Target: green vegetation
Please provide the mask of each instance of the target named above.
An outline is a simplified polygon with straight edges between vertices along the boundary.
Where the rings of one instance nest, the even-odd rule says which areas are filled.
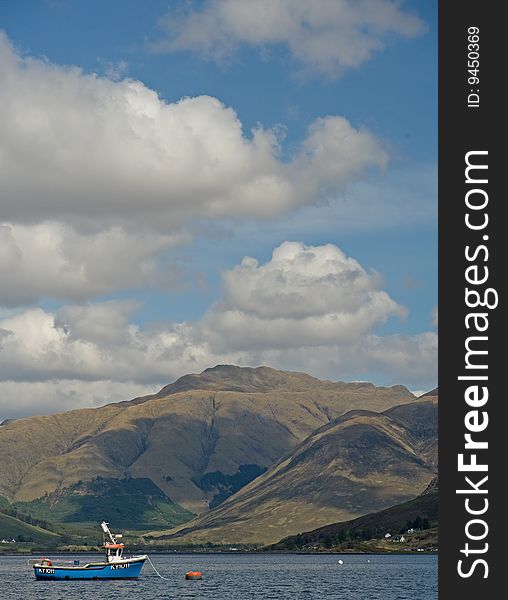
[[[13,505],[5,498],[0,496],[0,514],[7,515],[23,522],[26,524],[35,526],[47,530],[52,528],[51,524],[44,520],[35,518],[30,514],[25,513],[19,510]]]
[[[159,527],[173,527],[191,519],[194,515],[169,499],[151,480],[146,478],[108,479],[98,477],[91,481],[77,483],[70,487],[59,490],[32,501],[16,503],[16,507],[41,519],[51,519],[59,523],[73,524],[74,526],[95,528],[104,519],[114,524],[115,528],[134,530],[149,530]]]
[[[167,542],[151,536],[143,536],[142,540],[135,540],[129,541],[129,548],[141,552],[149,552],[153,551],[162,552],[205,552],[209,553],[218,552],[247,552],[259,550],[260,544],[234,544],[236,545],[214,543],[210,542],[177,544]]]
[[[209,493],[215,491],[215,494],[209,503],[209,507],[213,508],[217,506],[230,496],[252,481],[268,469],[255,464],[242,464],[234,475],[227,475],[219,471],[209,472],[200,477],[193,478],[192,481],[203,491]]]
[[[60,537],[58,534],[38,527],[27,524],[20,520],[0,512],[0,539],[12,540],[13,539],[17,542],[32,542],[42,544],[49,542],[56,542]]]
[[[47,523],[34,518],[29,515],[20,512],[14,507],[4,498],[0,496],[0,540],[4,539],[9,541],[14,540],[20,543],[30,542],[43,544],[50,543],[56,543],[61,538],[58,534],[50,530],[51,526]]]

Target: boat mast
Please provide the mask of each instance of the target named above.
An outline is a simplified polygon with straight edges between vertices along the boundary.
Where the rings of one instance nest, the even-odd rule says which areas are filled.
[[[103,521],[101,524],[101,526],[103,533],[103,543],[105,543],[108,541],[113,544],[117,543],[116,537],[112,534],[110,530],[107,522]],[[110,540],[106,540],[106,535],[109,539]]]
[[[124,545],[123,543],[116,541],[123,536],[120,534],[113,534],[110,530],[107,522],[104,521],[100,524],[103,532],[103,548],[105,549],[107,562],[113,562],[120,561],[122,557]]]

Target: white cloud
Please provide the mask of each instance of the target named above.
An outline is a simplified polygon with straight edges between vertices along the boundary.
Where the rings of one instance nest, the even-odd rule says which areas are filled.
[[[363,361],[372,369],[380,373],[390,370],[395,373],[404,373],[409,375],[408,382],[413,383],[431,381],[435,382],[437,370],[438,335],[429,331],[412,336],[398,335],[381,336],[369,335],[365,341],[365,350],[358,358],[359,362]]]
[[[46,381],[56,379],[92,381],[108,380],[146,384],[157,382],[164,383],[187,372],[206,367],[216,356],[204,341],[197,340],[198,333],[197,324],[175,323],[170,322],[157,329],[142,329],[130,321],[130,314],[137,306],[132,302],[111,301],[107,302],[63,307],[53,313],[39,308],[23,311],[0,320],[0,379],[15,381]]]
[[[95,407],[114,402],[118,402],[158,392],[161,386],[153,385],[144,385],[114,381],[104,381],[88,382],[77,380],[51,380],[42,382],[26,382],[4,381],[0,382],[0,424],[4,419],[18,418],[26,416],[50,414],[64,410]]]
[[[266,247],[281,239],[314,237],[320,239],[335,239],[342,234],[349,236],[356,232],[375,234],[381,230],[386,234],[391,231],[398,235],[403,231],[413,231],[432,230],[437,237],[435,224],[437,220],[437,170],[436,165],[410,164],[393,166],[389,171],[350,185],[346,190],[315,205],[303,207],[299,210],[282,216],[265,223],[260,228],[258,223],[246,222],[229,223],[229,230],[219,230],[220,234],[225,237],[229,231],[230,236],[240,240],[250,248]]]
[[[192,6],[185,12],[172,10],[161,21],[161,25],[168,34],[168,38],[152,45],[155,51],[190,50],[220,62],[229,60],[238,47],[243,44],[265,49],[270,46],[283,45],[307,74],[319,74],[329,78],[335,78],[348,69],[355,68],[371,58],[374,53],[383,49],[386,43],[396,36],[412,38],[425,32],[425,26],[421,19],[409,11],[403,9],[401,0],[259,0],[209,0],[201,10],[193,10]]]
[[[233,363],[241,365],[266,365],[293,370],[298,369],[331,379],[368,379],[374,372],[390,383],[406,382],[424,388],[433,382],[436,368],[437,336],[429,332],[413,336],[394,335],[380,336],[375,334],[376,327],[393,317],[403,317],[406,311],[381,288],[382,281],[377,274],[368,272],[357,262],[332,245],[311,247],[297,242],[285,242],[274,250],[271,260],[261,266],[254,258],[246,258],[234,269],[225,273],[222,300],[208,309],[201,319],[191,323],[168,323],[156,329],[143,329],[131,323],[130,314],[136,307],[130,302],[114,302],[66,306],[53,313],[37,309],[6,315],[0,320],[0,377],[8,381],[0,385],[0,398],[9,398],[1,392],[5,384],[9,389],[30,390],[34,383],[46,384],[40,389],[51,389],[57,379],[67,381],[62,390],[66,408],[81,405],[92,382],[120,382],[125,386],[160,386],[187,372],[198,372],[217,363]],[[72,389],[80,391],[75,399],[65,390]],[[119,386],[119,391],[131,389]]]
[[[394,382],[407,381],[423,386],[435,366],[435,335],[376,337],[375,331],[389,319],[404,317],[405,310],[382,289],[382,279],[334,246],[309,247],[290,241],[279,246],[265,265],[250,257],[224,275],[223,295],[198,321],[186,323],[169,322],[151,330],[133,324],[134,302],[86,302],[90,299],[135,287],[173,285],[176,273],[160,259],[174,246],[190,241],[193,219],[270,218],[335,197],[340,190],[350,189],[366,169],[385,166],[388,157],[380,142],[368,131],[355,128],[343,117],[327,116],[312,123],[303,142],[288,161],[281,160],[279,131],[258,128],[247,136],[235,111],[207,95],[168,104],[139,81],[86,74],[77,68],[56,66],[46,60],[20,57],[0,32],[0,209],[4,222],[0,224],[0,306],[11,307],[0,315],[0,417],[40,411],[42,402],[48,411],[101,403],[146,393],[185,373],[200,371],[216,363],[265,364],[288,369],[300,369],[328,378],[364,378],[365,373],[377,371]],[[33,304],[46,297],[72,303],[57,310],[10,310],[14,307]],[[333,58],[333,70],[344,65],[343,55]],[[371,192],[368,214],[377,221]],[[347,203],[365,204],[358,193]]]
[[[353,127],[344,117],[328,116],[311,123],[307,136],[288,162],[280,159],[280,131],[258,128],[247,136],[236,113],[215,98],[204,96],[167,103],[139,81],[86,74],[77,68],[54,65],[47,60],[22,57],[0,31],[0,213],[0,275],[4,284],[0,293],[0,306],[30,305],[46,297],[77,302],[135,287],[173,284],[174,270],[161,267],[159,256],[175,245],[190,241],[191,223],[196,219],[248,218],[269,219],[299,207],[312,205],[357,180],[367,168],[385,166],[388,156],[379,140],[364,129]]]
[[[84,73],[80,69],[57,66],[43,60],[21,57],[0,33],[0,111],[0,203],[3,219],[16,224],[31,224],[46,220],[61,221],[76,226],[101,221],[104,229],[113,225],[138,228],[142,226],[168,231],[191,218],[240,217],[271,217],[299,206],[316,202],[323,190],[339,189],[357,178],[365,168],[385,165],[387,156],[379,141],[367,131],[355,128],[343,117],[329,116],[313,123],[302,146],[287,164],[279,159],[280,141],[276,130],[255,129],[250,137],[245,135],[236,112],[210,96],[187,98],[169,104],[140,82],[130,79],[119,81]]]
[[[346,256],[340,249],[331,244],[318,247],[307,247],[297,242],[286,242],[274,250],[271,260],[261,267],[254,258],[245,258],[239,266],[224,275],[224,298],[218,305],[210,310],[203,320],[202,327],[206,338],[213,341],[214,347],[239,350],[287,348],[305,346],[333,345],[353,341],[392,316],[404,317],[405,311],[380,288],[380,277],[374,273],[369,273],[355,260]]]
[[[252,366],[266,364],[281,369],[306,372],[323,379],[353,381],[367,381],[385,385],[402,384],[429,389],[436,386],[437,372],[437,334],[426,332],[418,335],[389,335],[383,336],[365,335],[349,342],[338,342],[320,346],[306,346],[290,348],[254,350],[237,354],[238,358],[237,364]]]
[[[176,269],[160,269],[154,255],[188,240],[189,236],[182,234],[133,233],[116,226],[97,232],[81,233],[62,223],[46,222],[33,225],[0,224],[0,306],[15,306],[32,304],[45,297],[79,301],[113,292],[118,289],[148,285],[170,286],[176,281]]]
[[[89,381],[97,381],[105,379],[146,383],[165,379],[172,374],[171,361],[184,349],[185,339],[183,326],[171,324],[161,332],[143,331],[129,322],[129,315],[135,307],[132,302],[110,302],[64,307],[54,313],[36,309],[28,310],[0,321],[0,378],[16,381],[44,381],[54,379],[75,379]]]

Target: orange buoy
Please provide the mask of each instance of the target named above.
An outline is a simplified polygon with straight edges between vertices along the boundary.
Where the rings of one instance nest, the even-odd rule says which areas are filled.
[[[188,580],[199,580],[203,579],[203,576],[201,572],[199,571],[190,571],[185,574],[185,578]]]

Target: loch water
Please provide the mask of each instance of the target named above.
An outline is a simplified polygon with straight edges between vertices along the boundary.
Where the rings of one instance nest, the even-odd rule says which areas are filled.
[[[151,554],[155,567],[168,581],[159,578],[147,561],[139,579],[131,581],[36,581],[26,557],[0,556],[0,600],[104,600],[108,599],[159,600],[171,599],[228,600],[387,600],[437,600],[437,555],[308,555],[240,553],[214,554],[172,554]],[[185,573],[191,570],[203,571],[204,579],[200,581],[185,581]],[[81,563],[97,559],[96,555],[88,557],[79,555]]]

